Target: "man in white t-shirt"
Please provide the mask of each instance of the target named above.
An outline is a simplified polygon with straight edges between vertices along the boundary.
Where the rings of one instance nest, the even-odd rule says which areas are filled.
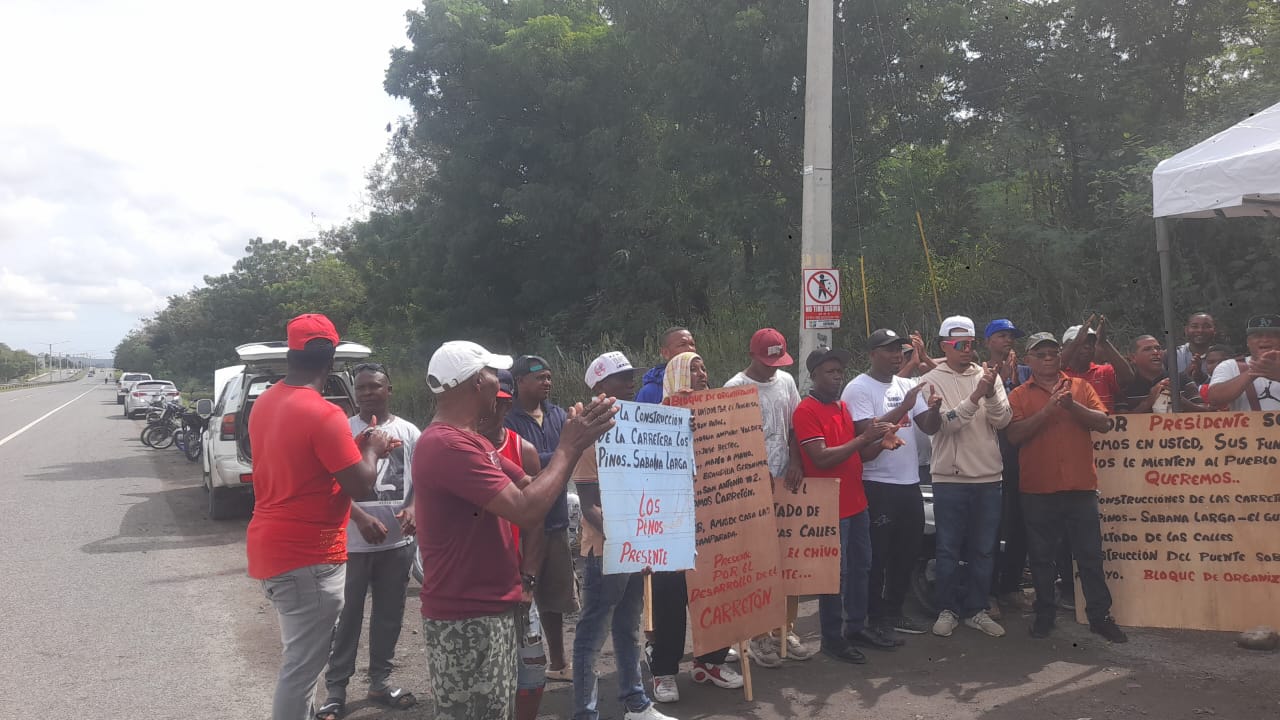
[[[799,450],[793,438],[792,416],[801,399],[795,380],[784,368],[793,364],[795,360],[788,354],[785,337],[776,329],[764,328],[753,334],[749,347],[750,365],[727,382],[725,387],[753,385],[758,389],[768,463],[774,482],[783,482],[794,492],[803,480]],[[748,647],[750,658],[763,668],[780,666],[780,640],[767,635],[752,639]],[[793,630],[798,611],[798,597],[788,596],[787,604],[788,614],[787,659],[806,660],[812,657],[814,651],[805,647]]]
[[[1280,410],[1280,315],[1260,315],[1249,319],[1246,329],[1249,357],[1244,361],[1225,360],[1214,369],[1207,394],[1209,404],[1215,407],[1228,406],[1234,411]]]
[[[412,453],[421,433],[416,426],[388,410],[392,387],[387,369],[379,363],[364,363],[352,369],[359,414],[348,418],[353,435],[358,436],[373,424],[402,444],[378,462],[376,482],[371,496],[353,501],[347,532],[348,559],[345,584],[345,603],[336,626],[326,676],[327,700],[315,716],[324,719],[341,717],[345,712],[348,683],[355,671],[366,597],[372,590],[372,605],[369,624],[369,700],[400,710],[417,704],[413,694],[390,684],[394,655],[402,624],[409,573],[413,562],[414,511],[412,492]]]
[[[849,408],[858,434],[874,422],[887,422],[898,426],[897,431],[863,453],[863,479],[870,512],[872,556],[868,610],[869,627],[888,639],[893,638],[893,631],[922,635],[928,628],[903,614],[903,605],[923,537],[924,515],[920,487],[917,425],[931,435],[942,424],[939,412],[941,397],[917,381],[897,376],[904,360],[903,347],[911,342],[890,329],[879,329],[869,337],[868,346],[871,366],[868,372],[858,376],[845,387],[841,398]]]

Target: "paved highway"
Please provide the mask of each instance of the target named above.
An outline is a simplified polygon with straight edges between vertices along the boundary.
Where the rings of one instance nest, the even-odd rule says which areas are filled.
[[[0,718],[67,720],[86,717],[127,720],[267,718],[280,647],[274,612],[244,571],[244,521],[209,522],[198,468],[173,450],[148,450],[136,440],[144,423],[123,419],[111,385],[97,378],[0,394],[0,508],[4,509],[5,579],[0,585],[4,662],[0,664]],[[1025,617],[1006,620],[1009,636],[995,640],[961,627],[953,638],[913,637],[902,651],[871,655],[871,664],[854,668],[821,658],[775,670],[755,669],[756,703],[744,703],[741,693],[693,685],[681,674],[682,703],[661,708],[679,719],[876,717],[881,720],[1073,718],[1280,718],[1280,655],[1235,650],[1232,634],[1132,630],[1129,645],[1110,647],[1063,616],[1052,641],[1030,640]],[[425,698],[425,676],[416,585],[411,583],[395,681]],[[400,713],[364,703],[364,654],[352,684],[348,717],[422,720],[432,717],[429,704]],[[569,718],[570,687],[552,682],[543,704],[543,718]],[[620,717],[607,643],[600,687],[604,717]],[[816,601],[802,603],[801,632],[812,642],[816,639]]]

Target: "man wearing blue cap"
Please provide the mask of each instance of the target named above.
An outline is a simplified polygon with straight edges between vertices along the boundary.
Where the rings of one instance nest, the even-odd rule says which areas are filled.
[[[1001,430],[998,435],[1003,464],[1002,504],[1001,523],[991,590],[998,600],[990,603],[989,614],[995,619],[1000,619],[1000,602],[1022,611],[1030,611],[1030,601],[1021,590],[1027,555],[1027,537],[1020,503],[1018,449],[1008,441],[1005,430]],[[1006,318],[997,318],[985,327],[984,336],[991,363],[996,364],[1007,393],[1031,378],[1031,369],[1018,361],[1015,345],[1026,334]],[[998,552],[1000,539],[1004,541],[1004,553]]]

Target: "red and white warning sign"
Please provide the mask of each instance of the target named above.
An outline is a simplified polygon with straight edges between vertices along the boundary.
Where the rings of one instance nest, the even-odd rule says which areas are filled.
[[[806,329],[833,329],[840,328],[841,310],[839,270],[834,269],[803,269],[802,314],[803,324]]]

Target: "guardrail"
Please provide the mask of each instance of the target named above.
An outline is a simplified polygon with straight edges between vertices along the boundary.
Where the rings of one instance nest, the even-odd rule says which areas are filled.
[[[79,371],[68,378],[59,380],[47,381],[43,380],[35,381],[0,383],[0,391],[4,391],[29,387],[36,387],[53,384],[60,384],[72,382],[83,379],[85,376],[84,371]]]

